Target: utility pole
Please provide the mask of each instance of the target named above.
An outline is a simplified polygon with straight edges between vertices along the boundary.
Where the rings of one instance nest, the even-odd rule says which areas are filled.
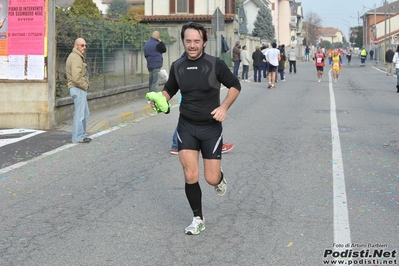
[[[375,39],[377,36],[376,20],[376,5],[374,2],[374,28],[375,32],[373,32],[373,41],[374,51],[375,49]]]
[[[368,34],[369,28],[368,24],[369,18],[370,17],[366,16],[363,19],[363,27],[365,27],[366,28],[365,33],[365,39],[364,39],[365,41],[362,46],[367,45],[368,43]]]
[[[383,53],[385,53],[386,49],[386,44],[387,28],[387,1],[385,0],[384,5],[384,32],[385,30],[384,35],[384,46]],[[384,57],[384,65],[385,63],[385,55]]]
[[[391,11],[390,10],[392,9],[389,9],[389,15],[388,13],[389,21],[389,35],[391,35]]]

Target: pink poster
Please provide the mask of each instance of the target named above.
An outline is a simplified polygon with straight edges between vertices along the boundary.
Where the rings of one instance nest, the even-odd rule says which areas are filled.
[[[45,38],[44,34],[45,28],[45,9],[44,0],[8,0],[8,55],[44,55],[44,42]]]

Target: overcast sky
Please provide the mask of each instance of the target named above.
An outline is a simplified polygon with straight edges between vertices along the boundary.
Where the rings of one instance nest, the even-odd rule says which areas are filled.
[[[346,39],[348,39],[348,32],[349,26],[354,27],[360,25],[362,25],[362,21],[357,18],[370,10],[374,10],[374,3],[377,8],[383,5],[384,0],[362,0],[358,1],[354,0],[296,0],[296,2],[301,2],[304,14],[304,18],[306,18],[308,13],[311,12],[318,14],[322,20],[322,26],[326,27],[330,27],[339,28],[345,35]],[[393,0],[388,0],[387,3],[396,2]],[[366,8],[362,7],[366,5]]]

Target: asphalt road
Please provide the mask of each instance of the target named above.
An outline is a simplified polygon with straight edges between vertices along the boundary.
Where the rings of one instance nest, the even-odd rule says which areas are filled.
[[[340,265],[384,265],[397,265],[399,246],[399,168],[398,164],[399,142],[398,117],[399,113],[396,77],[389,77],[374,67],[344,66],[337,84],[331,82],[327,67],[321,83],[317,83],[316,71],[313,63],[298,63],[298,74],[286,74],[286,81],[277,83],[275,90],[266,89],[267,83],[244,83],[241,94],[230,110],[224,125],[224,140],[235,144],[234,150],[224,155],[222,164],[229,188],[225,196],[220,198],[201,176],[204,215],[206,219],[206,229],[198,236],[185,236],[184,229],[192,221],[192,214],[184,192],[184,181],[178,156],[169,154],[172,136],[178,117],[178,109],[174,108],[169,115],[160,114],[95,135],[91,144],[70,145],[68,132],[45,132],[19,142],[0,147],[2,168],[8,170],[0,173],[0,265],[268,265],[293,266],[333,265],[334,257],[345,257]],[[10,166],[21,161],[25,162],[10,170]],[[26,154],[37,159],[30,160],[20,154]],[[14,133],[14,139],[26,133]]]

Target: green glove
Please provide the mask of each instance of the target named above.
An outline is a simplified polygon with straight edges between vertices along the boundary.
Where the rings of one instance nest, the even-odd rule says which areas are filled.
[[[150,101],[154,102],[154,105],[153,110],[157,112],[158,113],[162,113],[160,112],[167,114],[170,112],[171,104],[167,101],[165,96],[161,93],[163,92],[148,92],[145,97]]]

